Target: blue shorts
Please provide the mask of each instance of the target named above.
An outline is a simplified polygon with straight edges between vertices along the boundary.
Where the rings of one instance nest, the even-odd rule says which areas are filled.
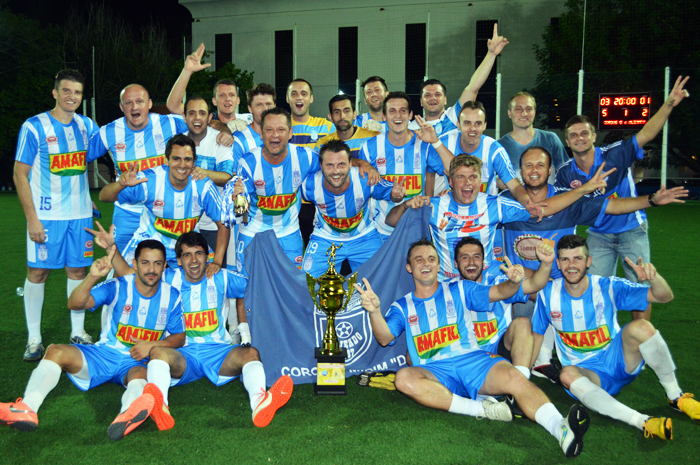
[[[284,252],[295,265],[300,268],[302,263],[303,247],[303,242],[301,232],[299,231],[283,237],[277,237],[279,243]],[[244,250],[252,241],[254,236],[248,236],[239,232],[238,241],[236,248],[236,268],[239,273],[244,273]],[[229,263],[229,268],[234,264]]]
[[[27,265],[32,268],[49,269],[60,269],[65,267],[78,268],[90,266],[93,262],[93,236],[85,231],[84,227],[93,228],[93,219],[89,218],[69,220],[42,220],[45,230],[45,242],[41,244],[31,241],[27,231]]]
[[[425,365],[418,366],[427,370],[437,377],[439,382],[445,386],[453,393],[463,397],[468,397],[472,399],[477,399],[478,393],[492,367],[498,362],[505,361],[500,356],[480,350],[475,350],[466,354],[443,360],[433,361]]]
[[[584,361],[575,365],[575,366],[595,372],[600,378],[601,388],[611,395],[615,395],[625,386],[633,381],[639,374],[644,364],[644,360],[631,374],[626,372],[623,352],[622,337],[622,330],[613,339],[607,349]],[[571,394],[567,389],[567,394]]]
[[[350,265],[352,271],[355,271],[373,255],[384,244],[378,232],[374,230],[363,236],[352,239],[334,240],[336,241],[329,240],[312,235],[306,249],[303,262],[303,271],[307,272],[316,279],[328,269],[328,260],[327,251],[333,242],[343,244],[336,252],[336,270],[339,271],[342,264],[343,260],[347,259]]]
[[[94,345],[75,345],[84,355],[88,365],[89,379],[75,377],[69,373],[68,376],[75,385],[81,390],[86,391],[102,384],[109,382],[125,386],[124,381],[129,370],[135,367],[146,367],[145,361],[139,361],[135,360],[128,354],[124,354],[117,350],[101,344]]]
[[[141,213],[136,213],[125,209],[115,205],[113,215],[114,235],[115,243],[119,251],[124,255],[125,248],[131,239],[132,239],[140,224]]]
[[[218,386],[228,383],[238,377],[220,376],[219,372],[224,361],[228,355],[237,345],[232,345],[220,343],[193,343],[181,348],[177,349],[185,358],[187,366],[185,372],[181,378],[171,380],[171,386],[179,385],[183,385],[202,378],[206,376],[211,382]]]
[[[650,263],[650,249],[647,231],[649,226],[646,221],[644,224],[625,232],[619,233],[601,233],[589,231],[587,242],[590,254],[593,258],[592,264],[588,271],[589,274],[607,277],[616,275],[618,256],[621,259],[626,279],[638,283],[637,275],[623,258],[628,257],[636,264],[639,256],[646,263]]]

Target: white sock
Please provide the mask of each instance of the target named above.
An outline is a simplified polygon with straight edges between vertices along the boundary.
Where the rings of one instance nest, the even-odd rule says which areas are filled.
[[[264,397],[259,394],[266,392],[266,378],[262,362],[258,361],[252,361],[245,364],[242,369],[242,382],[249,395],[251,410],[254,410],[258,403]]]
[[[529,380],[530,378],[531,373],[529,369],[527,367],[521,366],[513,366],[521,373],[522,373],[525,378]]]
[[[134,379],[129,382],[125,391],[121,399],[121,407],[120,414],[125,412],[133,402],[137,398],[143,394],[143,389],[147,383],[146,379]]]
[[[553,356],[554,339],[554,329],[552,325],[550,325],[543,336],[543,341],[534,366],[540,366],[549,364]]]
[[[560,440],[560,425],[563,419],[562,415],[558,411],[554,405],[550,402],[549,402],[542,405],[535,413],[535,421],[543,427],[553,436],[558,440]]]
[[[466,398],[453,394],[451,403],[448,412],[476,417],[485,414],[482,402]]]
[[[570,386],[569,390],[584,406],[601,414],[626,423],[642,430],[644,421],[649,417],[626,406],[614,398],[601,388],[587,378],[582,376],[573,382]]]
[[[162,360],[150,360],[147,369],[147,377],[148,383],[154,383],[162,392],[165,404],[168,405],[168,392],[170,385],[171,377],[169,364]]]
[[[239,331],[241,338],[241,344],[251,343],[251,335],[249,327],[249,325],[246,321],[245,323],[239,323],[237,327]]]
[[[26,387],[23,399],[24,403],[37,412],[49,392],[55,388],[58,383],[62,371],[59,365],[50,360],[42,359],[31,375]]]
[[[24,299],[25,311],[28,333],[28,340],[35,338],[41,342],[42,340],[40,329],[41,321],[42,309],[44,298],[45,283],[32,283],[27,279],[25,279],[24,290]]]
[[[85,331],[84,327],[85,315],[85,310],[71,310],[71,337],[76,336],[81,336]],[[68,278],[67,281],[67,295],[70,299],[71,294],[76,287],[83,281],[81,280],[75,280]]]
[[[653,336],[643,343],[639,345],[640,352],[647,364],[653,369],[666,392],[668,399],[674,400],[681,396],[682,392],[678,384],[675,374],[676,367],[666,343],[658,330]]]

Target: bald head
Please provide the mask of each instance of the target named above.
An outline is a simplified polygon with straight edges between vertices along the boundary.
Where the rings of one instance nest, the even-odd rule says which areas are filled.
[[[152,105],[148,92],[144,87],[138,84],[130,84],[124,88],[120,94],[120,107],[124,114],[128,126],[133,130],[140,130],[146,127],[149,121],[149,111]]]

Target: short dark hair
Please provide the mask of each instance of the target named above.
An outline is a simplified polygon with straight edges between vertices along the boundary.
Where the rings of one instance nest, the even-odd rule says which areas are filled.
[[[207,112],[211,114],[211,108],[210,110],[209,104],[205,98],[199,94],[189,94],[184,104],[184,111],[185,115],[187,112],[188,104],[192,101],[204,101],[207,106]]]
[[[366,79],[366,80],[362,82],[361,87],[364,94],[364,89],[367,84],[374,82],[380,82],[384,88],[385,91],[388,92],[388,88],[385,80],[379,76],[371,76]]]
[[[557,259],[559,256],[559,251],[566,249],[575,249],[579,247],[583,247],[586,257],[590,256],[589,255],[589,251],[586,240],[584,237],[574,234],[569,234],[571,235],[566,235],[559,239],[556,249],[557,251]]]
[[[486,111],[483,104],[481,102],[477,101],[468,101],[463,104],[463,105],[458,115],[458,122],[460,119],[461,115],[466,109],[473,110],[480,110],[483,112],[484,116],[484,122],[486,122]]]
[[[410,260],[412,252],[416,247],[423,246],[428,246],[432,247],[437,254],[437,250],[435,246],[432,241],[430,241],[427,237],[423,237],[417,241],[412,243],[409,247],[406,261],[409,266],[410,264]],[[439,252],[438,255],[438,262],[440,259]]]
[[[285,116],[290,129],[292,127],[291,114],[283,108],[279,107],[275,107],[266,110],[262,113],[261,118],[261,129],[264,125],[265,118],[269,115],[280,115]]]
[[[403,99],[407,101],[408,107],[408,111],[412,113],[412,108],[411,101],[410,97],[404,92],[400,91],[395,91],[388,93],[383,102],[382,113],[386,115],[386,110],[387,102],[392,99]]]
[[[508,110],[512,110],[514,106],[514,102],[516,98],[523,97],[523,96],[532,99],[533,103],[533,108],[536,112],[536,101],[534,97],[534,96],[527,92],[522,91],[517,93],[510,98],[508,105]]]
[[[527,153],[531,151],[538,150],[542,151],[546,156],[547,157],[549,166],[551,167],[552,163],[552,159],[551,154],[546,148],[539,146],[533,146],[528,148],[524,151],[523,152],[520,157],[519,164],[519,165],[522,170],[522,162],[523,158]]]
[[[196,146],[193,140],[188,136],[184,134],[178,134],[169,139],[166,145],[165,153],[166,159],[170,160],[169,159],[173,149],[174,144],[175,145],[184,147],[188,145],[191,149],[195,160],[196,160]]]
[[[201,246],[206,255],[208,252],[208,244],[204,236],[200,232],[194,231],[189,231],[191,232],[184,233],[178,238],[175,247],[176,258],[181,258],[182,254],[182,250],[183,246],[194,247]]]
[[[322,165],[323,162],[324,154],[329,151],[334,153],[338,153],[344,150],[348,155],[349,162],[352,157],[352,153],[350,147],[343,141],[339,139],[335,139],[328,142],[321,146],[319,153],[319,161]]]
[[[58,72],[55,77],[55,90],[59,91],[60,81],[65,80],[80,83],[85,88],[85,80],[82,74],[78,70],[74,69],[63,69]]]
[[[565,125],[565,136],[568,136],[568,129],[572,126],[576,124],[583,123],[587,123],[593,132],[595,132],[595,129],[591,121],[587,116],[583,115],[575,115],[568,120]]]
[[[248,104],[252,104],[253,98],[258,95],[272,95],[273,101],[276,100],[276,93],[274,87],[269,84],[263,83],[258,83],[251,88],[246,91],[246,95]]]
[[[347,100],[349,100],[351,104],[352,110],[355,111],[355,101],[354,97],[349,95],[343,94],[339,94],[335,96],[329,101],[329,113],[331,113],[332,115],[333,109],[333,104],[339,102]]]
[[[307,84],[309,88],[311,95],[313,95],[313,90],[312,86],[307,80],[299,78],[298,78],[291,81],[287,88],[287,92],[289,92],[289,88],[295,83],[300,82]]]
[[[164,261],[166,257],[166,250],[164,245],[160,241],[153,239],[147,239],[138,243],[138,244],[135,250],[134,257],[135,260],[138,260],[140,256],[142,250],[146,249],[157,250],[162,251]]]
[[[483,258],[484,256],[484,249],[483,245],[480,240],[476,239],[476,238],[471,236],[467,236],[462,238],[456,245],[454,251],[454,256],[456,261],[458,254],[461,247],[467,245],[477,245],[480,249]]]
[[[239,94],[239,90],[237,84],[233,81],[229,79],[221,79],[214,84],[213,91],[213,97],[216,98],[217,96],[217,91],[219,86],[222,85],[226,85],[233,86],[236,88],[236,92],[237,96]]]
[[[433,85],[440,85],[442,88],[443,94],[447,94],[446,87],[441,81],[440,81],[436,79],[428,79],[423,82],[421,88],[420,94],[422,97],[423,90],[424,90],[426,86]]]

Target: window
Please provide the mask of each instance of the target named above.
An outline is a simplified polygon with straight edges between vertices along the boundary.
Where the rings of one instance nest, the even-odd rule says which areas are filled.
[[[340,92],[350,95],[355,95],[355,84],[358,72],[358,27],[341,27],[338,31],[338,87]]]
[[[226,65],[226,63],[232,62],[232,34],[215,34],[215,63],[216,69],[219,69]]]
[[[284,30],[282,31],[275,31],[275,82],[277,98],[276,106],[290,111],[290,108],[286,101],[286,95],[287,87],[293,79],[293,50],[294,30]]]
[[[420,107],[420,92],[422,84],[424,80],[426,68],[426,23],[417,23],[413,24],[406,24],[405,43],[405,91],[409,96],[415,113]]]

